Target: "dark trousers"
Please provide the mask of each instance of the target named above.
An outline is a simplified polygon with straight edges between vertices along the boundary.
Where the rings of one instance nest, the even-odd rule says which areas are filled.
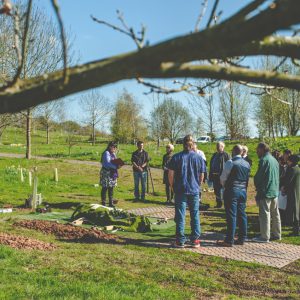
[[[246,188],[236,188],[234,187],[228,190],[225,190],[224,197],[225,210],[226,214],[227,226],[227,232],[225,240],[227,243],[234,244],[234,238],[236,229],[237,221],[238,223],[239,231],[238,238],[241,242],[245,240],[247,236],[247,216],[245,211],[246,205],[247,192]]]
[[[165,184],[165,188],[166,192],[167,202],[171,202],[171,200],[172,200],[174,196],[173,192],[172,192],[170,187],[169,182],[166,182]]]
[[[106,206],[106,195],[108,192],[109,204],[109,205],[113,205],[113,193],[114,187],[102,187],[101,194],[102,205]]]
[[[216,174],[215,174],[211,176],[213,177],[212,178],[211,180],[213,183],[214,193],[216,197],[216,200],[217,204],[222,203],[222,196],[221,194],[222,186],[220,182],[220,176]]]

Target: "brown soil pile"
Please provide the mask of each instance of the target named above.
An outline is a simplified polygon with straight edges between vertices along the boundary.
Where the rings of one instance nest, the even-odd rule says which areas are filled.
[[[15,223],[14,226],[41,231],[45,234],[54,234],[58,238],[64,240],[70,240],[80,242],[90,243],[107,242],[113,243],[114,242],[121,242],[121,239],[114,235],[107,234],[99,230],[93,229],[88,229],[74,226],[70,225],[66,225],[48,221],[34,220],[22,220]]]
[[[43,251],[49,250],[53,250],[57,248],[56,246],[50,243],[48,243],[40,241],[25,237],[0,232],[0,244],[12,247],[13,248],[19,249],[36,250],[45,250]]]

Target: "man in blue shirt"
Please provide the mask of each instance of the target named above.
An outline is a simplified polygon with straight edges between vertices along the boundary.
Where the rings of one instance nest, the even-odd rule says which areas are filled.
[[[222,173],[220,179],[222,185],[225,189],[224,194],[224,202],[226,214],[227,226],[227,233],[224,241],[219,241],[217,245],[224,247],[231,247],[234,245],[243,245],[247,236],[247,216],[245,211],[246,207],[247,194],[247,190],[250,172],[250,166],[248,162],[242,158],[243,149],[241,145],[235,145],[232,151],[233,158],[226,162]],[[234,240],[237,221],[239,229],[238,240]]]
[[[193,139],[191,135],[187,135],[183,141],[184,150],[181,152],[174,155],[168,165],[169,173],[168,175],[170,186],[174,192],[175,196],[175,211],[176,233],[176,241],[174,246],[178,248],[184,248],[186,240],[184,232],[186,207],[188,205],[190,213],[191,223],[191,246],[196,248],[200,246],[200,233],[199,200],[200,186],[203,181],[206,170],[205,160],[192,150],[193,146]]]

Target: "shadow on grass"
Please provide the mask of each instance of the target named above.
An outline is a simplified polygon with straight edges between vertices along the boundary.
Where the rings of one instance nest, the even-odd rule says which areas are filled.
[[[62,202],[54,203],[44,202],[43,205],[48,205],[52,208],[61,209],[70,209],[78,206],[82,203],[77,202],[73,202],[69,201],[71,202]]]

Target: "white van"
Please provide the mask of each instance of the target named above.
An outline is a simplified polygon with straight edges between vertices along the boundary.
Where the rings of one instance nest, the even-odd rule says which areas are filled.
[[[211,142],[211,138],[208,136],[202,136],[197,139],[197,143],[207,143]]]

